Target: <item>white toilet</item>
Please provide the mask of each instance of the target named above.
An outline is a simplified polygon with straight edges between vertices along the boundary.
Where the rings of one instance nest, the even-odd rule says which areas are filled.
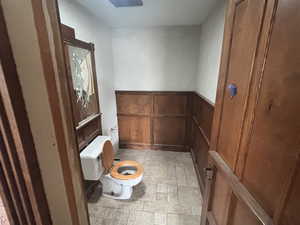
[[[116,199],[130,199],[133,191],[133,187],[141,182],[143,177],[144,171],[142,165],[137,162],[133,161],[122,161],[114,165],[113,166],[114,158],[114,154],[113,147],[109,136],[97,136],[80,154],[81,162],[83,171],[84,179],[87,180],[100,180],[103,185],[103,194],[104,196]]]

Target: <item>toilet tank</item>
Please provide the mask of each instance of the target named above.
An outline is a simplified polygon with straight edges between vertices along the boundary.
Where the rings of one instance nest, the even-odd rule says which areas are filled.
[[[86,180],[99,180],[104,170],[101,159],[101,154],[103,150],[104,143],[107,141],[111,141],[109,136],[98,136],[85,148],[83,150],[80,154],[82,169],[85,181]]]

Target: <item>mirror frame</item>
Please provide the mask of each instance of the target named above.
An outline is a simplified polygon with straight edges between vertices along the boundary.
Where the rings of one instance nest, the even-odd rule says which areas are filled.
[[[97,81],[95,61],[95,47],[93,43],[89,43],[79,40],[75,38],[75,32],[73,28],[67,26],[62,24],[62,30],[64,46],[66,62],[68,86],[72,104],[73,124],[76,131],[77,137],[77,141],[79,146],[79,150],[82,151],[84,147],[85,147],[97,136],[102,134],[101,118],[101,114],[99,100],[99,95]],[[82,120],[81,121],[78,115],[78,110],[77,97],[74,93],[72,76],[70,63],[69,56],[68,46],[71,46],[88,50],[91,54],[91,58],[93,77],[93,82],[96,98],[96,106],[98,110],[93,114]]]

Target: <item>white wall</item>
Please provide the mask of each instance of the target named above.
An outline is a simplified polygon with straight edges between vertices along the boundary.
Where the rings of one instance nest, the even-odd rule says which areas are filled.
[[[197,84],[196,91],[214,103],[215,102],[219,71],[221,53],[223,37],[224,25],[225,20],[226,0],[219,0],[218,4],[215,10],[210,14],[201,27],[200,50],[198,67]]]
[[[100,92],[100,100],[101,110],[103,114],[103,130],[104,134],[108,133],[110,128],[117,126],[116,109],[114,90],[142,90],[165,91],[196,91],[211,101],[215,102],[224,26],[225,14],[225,0],[219,0],[217,7],[210,14],[201,26],[172,26],[137,28],[117,28],[112,30],[97,18],[80,5],[67,0],[59,0],[59,5],[62,23],[75,28],[76,38],[86,41],[95,43],[96,68]]]
[[[113,51],[115,79],[115,88],[118,90],[144,90],[179,91],[191,91],[195,89],[195,82],[197,71],[199,43],[200,30],[200,26],[189,26],[181,27],[176,27],[134,28],[121,28],[113,30]]]
[[[59,6],[61,21],[62,23],[72,27],[75,29],[76,38],[87,42],[91,42],[95,44],[95,52],[96,70],[97,74],[99,91],[101,112],[103,113],[102,120],[103,134],[108,135],[111,128],[117,127],[116,106],[114,90],[114,73],[113,69],[112,46],[111,29],[94,16],[84,8],[78,4],[65,0],[59,0]],[[113,145],[117,146],[117,139]],[[117,137],[117,131],[113,134]]]

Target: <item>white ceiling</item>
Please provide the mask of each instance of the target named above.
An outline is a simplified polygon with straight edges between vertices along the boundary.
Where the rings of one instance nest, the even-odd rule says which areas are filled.
[[[221,0],[143,0],[144,5],[142,7],[116,8],[107,0],[73,0],[78,2],[86,8],[96,16],[100,18],[109,25],[113,27],[117,27],[160,26],[183,25],[196,25],[201,24],[206,17],[214,7],[218,1],[223,1]]]

